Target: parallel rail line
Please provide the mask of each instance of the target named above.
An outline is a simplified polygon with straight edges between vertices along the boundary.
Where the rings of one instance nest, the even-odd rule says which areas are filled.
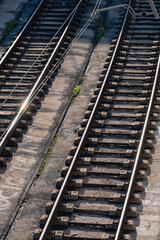
[[[22,30],[13,42],[0,61],[0,80],[1,84],[0,95],[0,163],[2,167],[6,165],[6,158],[12,154],[12,147],[16,146],[18,141],[17,138],[21,137],[23,133],[23,128],[26,128],[27,124],[32,118],[32,111],[36,111],[46,90],[48,89],[48,85],[51,81],[51,76],[50,71],[57,63],[65,51],[71,41],[71,37],[77,26],[87,1],[81,0],[82,1],[72,0],[59,1],[49,0],[41,0],[34,12]],[[56,66],[54,71],[56,71]]]
[[[100,78],[99,79],[84,119],[81,123],[81,127],[78,132],[78,136],[75,140],[74,145],[69,154],[66,160],[66,165],[61,172],[61,177],[57,181],[57,189],[53,190],[51,197],[52,201],[47,204],[46,209],[46,214],[42,216],[40,222],[41,228],[35,231],[34,238],[42,240],[49,239],[99,240],[102,239],[133,239],[130,232],[135,231],[135,223],[131,218],[138,217],[138,212],[136,204],[141,204],[141,196],[136,192],[141,192],[144,190],[143,181],[146,177],[145,169],[149,167],[149,160],[151,156],[151,150],[154,146],[152,141],[155,137],[156,123],[158,119],[159,105],[159,66],[160,62],[159,53],[159,33],[160,29],[159,22],[154,19],[154,16],[143,16],[131,17],[127,11],[125,15],[119,37],[113,40],[110,52]],[[152,12],[147,1],[142,1],[137,0],[129,2],[136,12],[143,11]],[[158,8],[160,5],[160,1],[156,0],[155,3]]]

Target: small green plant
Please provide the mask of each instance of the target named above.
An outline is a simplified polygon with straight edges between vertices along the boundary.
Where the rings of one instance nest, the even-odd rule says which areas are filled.
[[[48,159],[55,144],[57,140],[58,136],[58,134],[56,134],[56,135],[53,139],[51,143],[48,151],[45,156],[43,161],[40,167],[37,175],[35,179],[39,178],[38,177],[42,172],[44,168],[45,164],[46,164]]]
[[[79,83],[74,89],[71,101],[70,105],[71,104],[72,104],[74,100],[77,96],[79,92],[83,81],[85,76],[85,74],[82,74],[84,75],[80,78]]]
[[[78,85],[74,88],[73,97],[74,99],[78,94],[80,90],[80,85]]]
[[[97,29],[96,38],[96,45],[98,43],[100,39],[103,35],[104,33],[104,29],[103,25],[101,25],[99,24]]]
[[[79,84],[80,85],[82,85],[83,81],[85,77],[85,75],[84,73],[80,79]]]
[[[17,19],[11,19],[10,21],[6,23],[5,34],[6,36],[10,33],[13,28],[17,26]]]

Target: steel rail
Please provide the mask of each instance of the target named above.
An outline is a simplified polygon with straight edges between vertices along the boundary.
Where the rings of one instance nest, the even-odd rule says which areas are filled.
[[[136,173],[138,168],[138,164],[140,160],[143,149],[143,147],[147,131],[148,123],[149,125],[149,120],[153,103],[156,87],[158,79],[159,72],[160,66],[160,55],[159,53],[156,72],[153,85],[149,103],[143,128],[141,135],[141,136],[135,160],[131,176],[127,192],[124,204],[121,215],[117,231],[115,238],[115,240],[119,240],[121,235],[124,222],[126,217],[127,211],[129,204],[130,199],[132,194],[135,181]]]
[[[112,66],[117,52],[122,35],[125,25],[129,10],[127,9],[122,26],[114,51],[106,74],[102,85],[100,91],[98,95],[94,106],[90,116],[87,123],[86,127],[83,133],[80,141],[72,160],[68,170],[65,178],[59,191],[54,204],[52,208],[48,218],[40,236],[39,240],[45,240],[50,227],[52,223],[52,220],[55,216],[58,210],[58,208],[60,204],[63,197],[63,195],[70,179],[74,168],[76,164],[76,160],[79,158],[81,149],[84,145],[84,141],[90,128],[92,122],[94,118],[94,115],[97,109],[99,103],[102,96],[102,92],[103,92]],[[131,0],[129,0],[129,5],[128,3],[129,7],[131,3]]]
[[[33,94],[33,95],[28,103],[23,110],[23,111],[19,117],[19,120],[23,114],[31,103],[35,97],[39,93],[40,89],[42,89],[44,85],[57,69],[59,67],[63,60],[71,49],[76,41],[80,38],[83,33],[87,28],[90,24],[94,18],[95,17],[90,17],[90,19],[89,19],[78,33],[76,36],[65,51],[61,56],[59,60],[54,66],[50,69],[49,74],[46,75],[46,76],[36,90]],[[9,127],[8,127],[4,133],[0,136],[1,140],[7,131]],[[81,1],[84,1],[82,0],[80,0],[78,4],[80,4]],[[73,14],[73,11],[72,12]],[[71,14],[70,15],[71,17]]]
[[[54,35],[52,38],[47,44],[44,48],[40,53],[37,58],[36,58],[32,64],[21,78],[14,88],[12,90],[7,96],[4,101],[0,104],[0,109],[2,108],[5,103],[6,103],[9,98],[13,93],[14,91],[19,85],[23,80],[24,78],[30,71],[35,65],[39,59],[48,47],[53,41],[58,34],[67,22],[72,15],[76,7],[75,7],[68,17],[65,20],[58,30]],[[83,0],[80,0],[78,4],[82,1]],[[5,133],[5,131],[3,135],[4,137]],[[2,136],[0,137],[1,139],[2,137]]]
[[[39,9],[41,7],[45,0],[41,0],[40,2],[31,16],[21,31],[18,35],[15,40],[11,45],[5,54],[0,61],[0,66],[1,68],[3,64],[4,65],[6,60],[12,53],[15,47],[16,47],[22,36],[27,29],[27,27],[28,27],[35,16]]]
[[[33,101],[32,97],[36,91],[38,87],[46,76],[47,75],[51,65],[56,57],[59,50],[63,43],[63,41],[65,38],[71,27],[71,25],[73,22],[76,16],[80,6],[81,5],[83,1],[79,1],[75,10],[70,18],[69,22],[68,23],[63,32],[63,33],[58,42],[47,63],[44,68],[37,80],[30,92],[28,96],[26,98],[19,111],[11,123],[3,138],[0,143],[0,153],[2,153],[2,152],[13,132],[16,128],[22,116],[22,114],[24,110],[32,98]]]

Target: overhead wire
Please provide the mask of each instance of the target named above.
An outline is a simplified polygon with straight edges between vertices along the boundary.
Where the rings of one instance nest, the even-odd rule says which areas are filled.
[[[50,78],[60,65],[64,59],[64,58],[68,53],[71,49],[75,43],[76,42],[77,42],[84,32],[88,27],[91,23],[95,17],[95,14],[92,13],[97,10],[98,10],[99,7],[102,1],[103,0],[97,0],[95,6],[94,4],[94,8],[91,13],[89,18],[82,28],[76,36],[69,45],[68,47],[62,55],[59,60],[52,68],[49,72],[48,74],[41,83],[31,97],[30,100],[23,110],[21,114],[17,120],[18,121],[20,120],[22,116],[25,112],[26,110],[32,102],[39,92],[43,87],[48,80]],[[10,124],[9,126],[8,126],[0,137],[0,139],[3,139],[6,133],[10,127],[11,123]],[[72,12],[72,15],[76,8],[76,6]],[[55,35],[54,36],[55,38]]]
[[[72,15],[73,14],[75,10],[83,0],[80,0],[76,6],[74,8],[69,15],[65,20],[58,30],[57,31],[52,38],[47,44],[45,47],[38,56],[26,72],[15,86],[7,96],[5,100],[0,104],[0,110],[3,106],[7,101],[20,84],[24,79],[26,76],[35,65],[39,59],[48,47],[53,41],[61,30]]]

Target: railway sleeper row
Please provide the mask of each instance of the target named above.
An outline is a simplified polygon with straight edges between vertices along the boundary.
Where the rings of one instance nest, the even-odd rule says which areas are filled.
[[[126,30],[125,29],[121,43],[115,59],[109,76],[89,131],[86,138],[68,184],[57,212],[56,216],[52,221],[52,226],[48,232],[47,239],[76,239],[74,240],[87,239],[97,240],[102,239],[114,239],[115,235],[129,183],[140,137],[142,132],[143,125],[146,115],[155,73],[159,47],[159,26],[155,22],[153,17],[140,17],[128,19]],[[128,232],[135,230],[134,220],[129,219],[138,217],[138,210],[136,205],[141,203],[142,199],[140,193],[144,191],[143,180],[147,178],[146,170],[148,169],[151,155],[154,150],[154,146],[155,132],[157,128],[156,122],[159,118],[159,83],[158,83],[148,129],[140,162],[139,163],[135,183],[130,201],[130,206],[127,214],[127,218],[123,227],[124,232],[123,239],[132,239]],[[110,51],[93,95],[80,127],[77,131],[77,136],[66,160],[66,166],[61,171],[61,176],[57,180],[56,189],[52,192],[51,197],[52,201],[46,204],[46,214],[41,217],[40,223],[41,229],[37,229],[34,235],[34,239],[38,239],[47,220],[66,175],[90,116],[110,63],[117,39],[116,37],[112,42]],[[141,9],[138,0],[134,10],[138,11]],[[143,9],[148,11],[148,5]],[[151,30],[153,34],[148,38]]]
[[[0,135],[2,136],[18,112],[25,98],[29,93],[39,76],[54,49],[64,30],[64,26],[61,30],[49,44],[49,42],[62,24],[73,8],[77,3],[77,1],[57,1],[47,0],[34,19],[34,22],[30,25],[21,38],[19,42],[1,68],[0,73],[0,104],[1,108],[0,115]],[[18,138],[23,136],[23,129],[27,127],[27,125],[31,123],[33,112],[37,111],[45,95],[45,94],[53,80],[53,74],[43,86],[26,111],[23,115],[19,123],[17,128],[14,132],[11,140],[7,144],[0,157],[0,166],[6,166],[6,160],[12,153],[12,146],[16,146],[18,142]],[[71,41],[72,37],[78,26],[87,3],[87,1],[83,1],[83,3],[72,26],[50,68],[53,68],[54,66],[59,60]],[[47,30],[49,38],[41,38],[41,35],[47,35]],[[57,70],[53,73],[56,74]]]

